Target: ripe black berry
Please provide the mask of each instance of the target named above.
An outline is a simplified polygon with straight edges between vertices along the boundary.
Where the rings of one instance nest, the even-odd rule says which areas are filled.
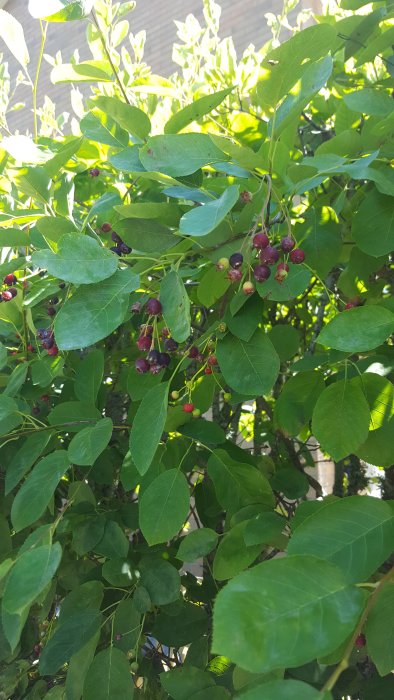
[[[138,358],[135,362],[135,368],[138,373],[142,374],[147,373],[150,369],[150,365],[148,361],[146,359],[142,358]]]
[[[147,301],[145,308],[146,312],[150,315],[156,316],[161,314],[162,310],[162,306],[159,300],[155,298],[152,298]]]
[[[123,242],[122,242],[118,244],[119,250],[120,250],[122,254],[126,255],[132,252],[132,248],[131,248],[126,244]]]
[[[113,231],[111,235],[111,240],[118,244],[122,243],[122,240],[118,234],[114,231]]]
[[[199,355],[199,350],[196,346],[192,346],[189,350],[188,357],[194,359]]]
[[[177,350],[178,348],[178,344],[175,340],[171,338],[167,338],[165,341],[164,345],[165,349],[169,352],[173,352]]]
[[[121,256],[121,251],[118,246],[112,246],[110,249],[111,251],[115,253],[119,256]]]
[[[237,252],[237,253],[232,254],[229,259],[230,266],[234,269],[237,269],[241,267],[243,262],[243,256],[241,253]]]
[[[159,364],[160,357],[161,353],[157,350],[153,348],[148,354],[147,356],[147,360],[152,364]]]
[[[167,367],[170,364],[171,358],[169,354],[165,352],[161,352],[160,354],[159,352],[159,360],[158,362],[159,366],[163,367]]]

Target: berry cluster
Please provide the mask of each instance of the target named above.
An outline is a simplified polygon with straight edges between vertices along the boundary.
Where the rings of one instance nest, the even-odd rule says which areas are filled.
[[[178,343],[168,336],[170,332],[165,327],[161,332],[161,339],[164,339],[164,351],[159,350],[154,347],[154,340],[153,336],[154,330],[154,326],[149,323],[140,326],[140,334],[136,343],[139,350],[147,353],[146,358],[138,358],[135,362],[135,369],[140,374],[144,374],[148,372],[152,374],[157,374],[162,370],[169,366],[171,359],[170,352],[175,352],[178,348]],[[159,300],[155,298],[150,298],[145,305],[144,309],[148,316],[148,321],[153,317],[154,323],[162,312],[162,306]],[[137,312],[141,311],[141,304],[138,302],[132,305],[132,311]]]
[[[57,345],[56,345],[53,331],[49,328],[47,329],[41,328],[37,330],[37,337],[41,342],[43,349],[47,351],[48,355],[53,356],[57,355],[59,351]]]
[[[4,290],[0,293],[0,302],[4,302],[11,301],[17,294],[17,290],[14,286],[17,282],[17,277],[13,274],[7,274],[3,281],[3,285],[8,288]]]
[[[111,247],[110,249],[119,256],[131,254],[132,250],[121,238],[116,232],[112,230],[112,225],[108,222],[104,222],[101,227],[101,232],[106,233],[111,233],[111,239],[116,245]]]
[[[252,248],[257,254],[258,263],[252,269],[254,280],[258,283],[264,283],[271,275],[271,266],[276,265],[275,279],[280,283],[283,283],[289,272],[288,258],[294,264],[301,264],[305,258],[305,252],[300,248],[296,248],[294,239],[289,235],[282,238],[279,246],[272,246],[267,234],[263,232],[258,232],[253,236],[252,243]],[[242,268],[244,261],[244,255],[240,252],[235,252],[228,258],[220,258],[216,266],[218,270],[228,270],[227,275],[228,279],[232,282],[240,282],[243,278],[244,274]],[[255,285],[250,281],[246,281],[243,286],[243,290],[245,294],[252,294],[255,290]],[[281,253],[285,255],[285,260],[278,263]]]

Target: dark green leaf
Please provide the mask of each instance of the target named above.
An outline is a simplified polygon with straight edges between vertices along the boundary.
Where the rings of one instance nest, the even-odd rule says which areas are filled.
[[[272,681],[259,685],[252,689],[247,691],[240,696],[240,700],[328,700],[332,697],[330,693],[321,694],[319,690],[298,680],[289,679],[285,680]]]
[[[45,588],[55,574],[60,562],[62,555],[62,550],[59,542],[52,545],[47,545],[39,546],[23,553],[17,560],[11,571],[6,583],[3,599],[3,605],[6,611],[11,614],[20,613],[25,609],[30,606],[37,597]]]
[[[247,521],[246,527],[244,533],[244,540],[246,545],[249,546],[258,544],[263,545],[275,545],[282,532],[285,527],[286,523],[285,519],[276,512],[264,512],[259,514],[251,520]]]
[[[181,582],[179,574],[176,568],[160,556],[150,555],[143,558],[140,565],[141,577],[141,583],[147,591],[153,604],[158,605],[166,605],[178,599],[180,594],[180,586]]]
[[[352,220],[352,235],[358,246],[361,250],[369,255],[376,257],[390,253],[394,247],[394,224],[392,216],[392,197],[381,194],[374,188],[363,199],[359,208]]]
[[[382,676],[391,673],[394,663],[394,646],[393,641],[394,619],[394,581],[388,581],[379,591],[372,607],[368,615],[365,631],[367,640],[368,653],[377,667],[379,672]]]
[[[41,675],[55,675],[62,665],[69,661],[73,655],[79,651],[99,632],[102,621],[102,617],[98,610],[87,609],[76,612],[56,627],[54,634],[50,637],[49,641],[45,646],[40,656],[39,668]]]
[[[111,418],[103,418],[95,426],[87,427],[78,432],[73,438],[68,448],[68,457],[71,463],[78,465],[83,465],[88,466],[92,465],[107,446],[111,438],[113,429],[113,424]]]
[[[190,666],[173,669],[160,675],[161,684],[166,692],[175,700],[190,700],[193,694],[200,690],[205,692],[207,700],[211,689],[215,684],[212,675],[200,669]]]
[[[261,504],[270,508],[274,507],[275,501],[273,493],[268,481],[256,468],[249,464],[243,464],[235,461],[223,450],[214,450],[208,461],[208,473],[214,484],[218,500],[222,507],[231,512],[235,512],[245,506],[252,504]]]
[[[150,253],[156,255],[173,247],[181,240],[166,226],[161,222],[154,219],[136,218],[126,218],[117,222],[116,229],[118,233],[127,245],[141,252]]]
[[[97,397],[103,377],[104,367],[104,356],[102,350],[93,350],[77,365],[74,388],[75,396],[79,401],[86,402],[92,405],[96,403]]]
[[[320,372],[312,371],[308,371],[295,375],[286,381],[276,402],[274,412],[275,418],[283,430],[290,435],[295,436],[299,434],[302,429],[311,419],[316,402],[325,388],[324,379]]]
[[[169,383],[162,383],[157,386],[153,387],[144,397],[137,411],[130,434],[130,450],[132,458],[140,474],[144,475],[149,468],[151,464],[162,435],[167,415],[167,411]],[[149,433],[149,439],[147,442],[147,430]]]
[[[178,532],[187,518],[189,510],[189,488],[185,476],[175,468],[164,472],[154,479],[143,493],[140,502],[139,514],[140,527],[145,538],[150,546],[169,540]]]
[[[127,657],[123,652],[114,647],[110,647],[98,653],[91,664],[86,677],[83,690],[83,700],[121,700],[132,700],[134,693],[134,686]]]
[[[218,536],[214,531],[209,528],[200,528],[192,531],[182,539],[176,557],[185,562],[192,562],[208,554],[216,547]]]
[[[250,566],[260,553],[262,548],[261,544],[245,545],[245,541],[244,536],[248,521],[244,521],[234,526],[221,540],[215,555],[213,566],[213,574],[215,579],[221,581],[232,578],[241,571]]]
[[[223,340],[219,341],[217,347],[217,356],[221,370],[226,381],[236,392],[253,395],[267,394],[271,389],[277,378],[280,365],[279,358],[269,338],[262,330],[257,330],[250,340],[246,342],[229,334]]]
[[[57,427],[67,432],[76,432],[96,422],[100,419],[101,415],[97,408],[87,403],[75,401],[64,401],[53,408],[48,416],[48,420],[49,424]]]

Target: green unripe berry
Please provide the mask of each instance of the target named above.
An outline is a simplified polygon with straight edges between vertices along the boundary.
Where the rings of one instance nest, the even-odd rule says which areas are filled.
[[[192,416],[195,418],[197,418],[201,416],[201,412],[200,409],[196,408],[195,408],[192,413]]]
[[[232,394],[228,392],[226,392],[223,394],[223,398],[224,402],[228,403],[231,399],[232,398]]]
[[[138,670],[139,666],[138,662],[132,662],[130,665],[130,670],[133,672],[131,673],[136,673]]]
[[[225,270],[229,269],[230,263],[228,258],[224,257],[223,257],[219,259],[216,264],[216,268],[219,270]]]
[[[179,392],[174,390],[174,391],[171,392],[171,398],[174,400],[178,400],[179,398]]]

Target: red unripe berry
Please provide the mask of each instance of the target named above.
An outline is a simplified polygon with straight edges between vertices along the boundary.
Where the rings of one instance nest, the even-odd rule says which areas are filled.
[[[30,344],[27,345],[27,350],[30,352],[34,353],[35,352],[35,348]]]
[[[211,375],[213,372],[212,368],[208,366],[207,366],[204,371],[206,375]]]
[[[194,407],[195,408],[193,403],[185,403],[182,408],[183,412],[187,413],[191,413],[194,411]]]
[[[260,262],[265,264],[272,265],[278,261],[279,257],[279,250],[274,247],[269,245],[265,249],[261,250],[259,258],[260,258]]]
[[[161,314],[162,310],[162,306],[159,300],[155,298],[152,298],[147,301],[145,308],[146,312],[150,315],[156,316]]]
[[[365,646],[366,644],[366,638],[364,634],[362,633],[360,633],[356,639],[355,642],[355,646],[359,648],[361,648]]]
[[[249,281],[247,281],[243,284],[242,289],[243,293],[249,295],[254,293],[255,289],[255,287],[253,283]]]
[[[261,233],[256,233],[254,237],[253,238],[253,247],[257,249],[262,249],[266,248],[269,244],[269,240],[268,236],[264,233],[260,232]]]
[[[300,264],[304,261],[305,257],[305,254],[303,250],[299,248],[296,248],[290,252],[290,256],[289,256],[292,263],[296,264]]]
[[[355,307],[355,304],[351,302],[347,302],[345,306],[345,310],[348,310]]]
[[[270,268],[266,265],[258,265],[254,268],[253,273],[254,277],[257,282],[261,283],[265,281],[270,277],[271,273],[271,272]]]
[[[142,358],[138,358],[135,362],[135,368],[138,373],[141,374],[147,373],[150,369],[150,364],[146,359]]]
[[[210,355],[207,360],[207,363],[212,366],[214,366],[218,364],[218,361],[215,355]]]
[[[105,233],[109,233],[112,229],[112,227],[110,223],[108,222],[104,222],[101,227],[101,231]]]
[[[5,285],[10,286],[11,286],[17,283],[17,279],[15,275],[13,274],[7,274],[4,279],[3,281]]]
[[[240,198],[243,203],[248,203],[252,201],[252,196],[250,192],[245,190],[240,193]]]
[[[142,351],[149,351],[152,343],[152,337],[149,335],[144,335],[139,337],[136,344],[139,350]]]
[[[48,354],[48,355],[52,356],[56,356],[57,355],[59,351],[57,346],[55,345],[52,346],[52,347],[47,350]]]
[[[227,278],[232,282],[236,282],[241,281],[243,275],[241,270],[236,268],[237,269],[230,269],[227,274]]]
[[[284,252],[289,252],[293,249],[295,245],[295,241],[290,235],[283,237],[281,240],[281,247]]]

